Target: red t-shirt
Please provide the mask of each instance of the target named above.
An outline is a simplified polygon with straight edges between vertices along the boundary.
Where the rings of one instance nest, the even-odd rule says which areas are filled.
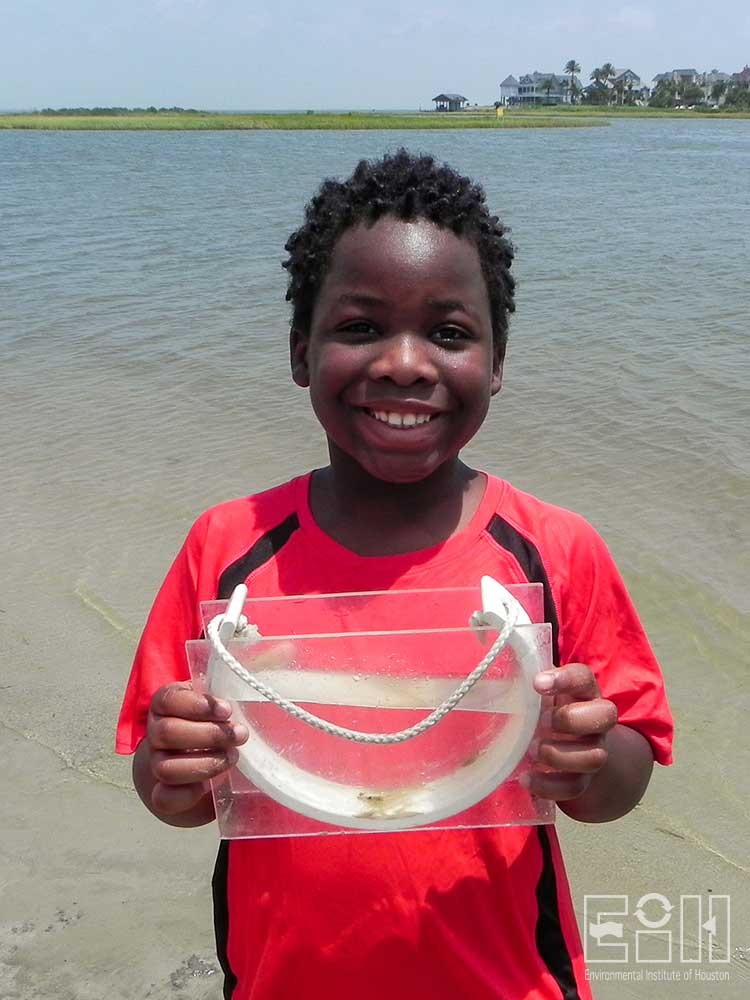
[[[225,973],[225,996],[237,1000],[406,1000],[469,997],[473,1000],[585,1000],[590,997],[567,879],[554,826],[222,841],[213,878],[218,953]],[[485,573],[505,584],[539,582],[545,587],[545,619],[552,624],[555,663],[585,662],[595,673],[604,696],[616,702],[620,722],[641,732],[650,742],[657,762],[671,763],[672,724],[660,670],[612,558],[596,531],[579,516],[542,502],[491,476],[476,514],[463,531],[431,549],[388,557],[359,557],[333,540],[316,525],[308,504],[309,474],[259,495],[226,503],[204,513],[192,528],[157,597],[138,648],[118,725],[117,752],[132,753],[144,735],[149,702],[156,688],[189,677],[184,642],[201,634],[200,602],[226,597],[242,581],[258,596],[476,585]]]

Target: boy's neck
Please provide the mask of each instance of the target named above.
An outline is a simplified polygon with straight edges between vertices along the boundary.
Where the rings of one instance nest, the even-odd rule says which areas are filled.
[[[313,473],[310,494],[311,511],[318,526],[343,546],[363,556],[395,555],[427,548],[441,543],[460,531],[470,522],[484,495],[485,477],[458,460],[447,463],[426,479],[414,483],[396,484],[376,479],[365,472],[357,463],[337,455],[330,465]]]

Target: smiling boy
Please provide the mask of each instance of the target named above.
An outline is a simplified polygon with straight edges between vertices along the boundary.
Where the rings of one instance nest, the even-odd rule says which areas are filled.
[[[265,493],[220,505],[198,518],[157,597],[137,654],[118,729],[118,751],[134,752],[134,783],[147,808],[168,824],[193,827],[214,818],[207,780],[232,765],[248,730],[229,724],[230,706],[191,691],[183,643],[201,633],[199,602],[227,596],[242,581],[257,595],[470,585],[487,573],[506,583],[541,582],[557,668],[537,677],[537,689],[556,697],[539,742],[532,791],[556,801],[573,818],[594,822],[614,819],[630,811],[646,790],[654,760],[669,763],[672,727],[661,675],[613,561],[596,532],[577,515],[555,508],[461,462],[460,450],[478,431],[501,384],[509,313],[513,310],[512,252],[501,223],[487,211],[481,190],[448,168],[402,151],[373,164],[362,163],[347,182],[326,181],[308,208],[305,224],[287,243],[293,317],[290,343],[293,380],[305,388],[328,441],[329,465]],[[423,998],[589,998],[567,878],[553,826],[222,842],[214,878],[217,943],[225,977],[225,996],[233,1000]]]

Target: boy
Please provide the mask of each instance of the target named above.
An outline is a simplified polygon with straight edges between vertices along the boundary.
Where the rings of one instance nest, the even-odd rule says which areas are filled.
[[[229,723],[230,706],[190,690],[183,642],[200,635],[199,603],[228,595],[239,581],[261,595],[466,585],[489,573],[504,583],[542,582],[556,668],[537,677],[536,688],[556,698],[535,753],[540,765],[530,781],[534,793],[557,801],[568,816],[591,823],[617,818],[634,808],[646,789],[654,762],[670,763],[671,720],[658,667],[604,542],[581,518],[517,491],[509,484],[465,466],[458,454],[480,427],[501,383],[509,314],[513,309],[512,250],[500,222],[488,213],[482,191],[452,170],[402,151],[373,164],[362,162],[347,182],[326,181],[308,207],[305,223],[287,243],[293,379],[306,389],[329,442],[330,465],[263,494],[221,505],[198,519],[156,599],[138,651],[120,720],[118,751],[135,752],[133,781],[146,806],[167,824],[195,827],[214,818],[207,780],[233,764],[248,731]],[[553,826],[336,837],[222,842],[214,877],[215,924],[227,998],[309,1000],[451,998],[589,998],[567,879]]]

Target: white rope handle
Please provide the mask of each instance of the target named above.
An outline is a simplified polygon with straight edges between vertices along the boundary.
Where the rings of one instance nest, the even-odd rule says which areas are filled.
[[[501,624],[500,633],[488,652],[477,666],[439,706],[417,724],[393,733],[369,733],[351,729],[331,723],[309,712],[279,694],[243,667],[225,647],[219,634],[225,616],[219,614],[209,622],[207,632],[213,651],[232,672],[264,698],[300,721],[329,734],[354,742],[366,744],[389,745],[401,743],[420,735],[437,725],[471,690],[497,659],[507,644],[516,622],[517,608],[512,612],[510,606],[504,602],[505,620],[501,622],[500,617],[493,613],[475,612],[470,623],[473,627]],[[242,623],[237,630],[240,634],[247,626]]]

